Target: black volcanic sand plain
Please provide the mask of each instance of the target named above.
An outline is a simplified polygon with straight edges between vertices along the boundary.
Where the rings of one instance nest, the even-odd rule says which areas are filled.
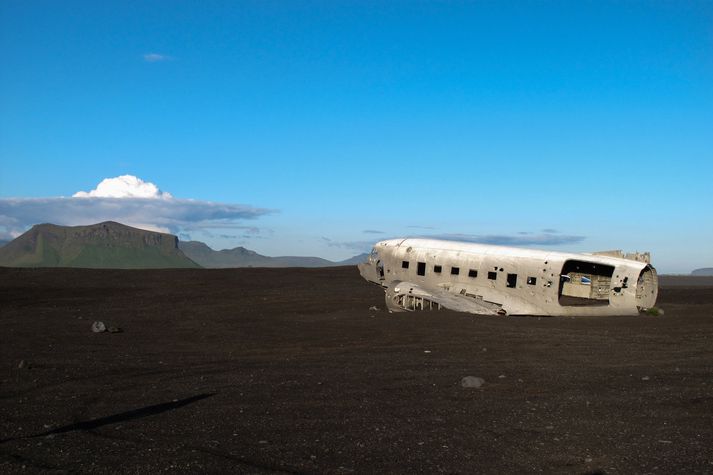
[[[588,473],[713,473],[713,278],[664,277],[658,304],[666,312],[664,316],[547,318],[525,317],[480,317],[446,311],[393,314],[384,311],[383,290],[362,280],[354,267],[320,269],[150,270],[0,269],[0,472],[82,472],[105,473],[203,472],[214,473],[466,473],[539,472]],[[124,330],[120,333],[92,333],[90,326],[95,319]],[[461,378],[472,375],[486,380],[480,388],[463,388]]]

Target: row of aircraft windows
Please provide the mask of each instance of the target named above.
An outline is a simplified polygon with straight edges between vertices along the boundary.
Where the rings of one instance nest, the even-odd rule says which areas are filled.
[[[506,285],[510,288],[515,288],[517,284],[517,274],[511,273],[507,273]],[[417,274],[421,276],[425,276],[426,270],[426,262],[417,262]],[[497,280],[497,271],[489,271],[486,277],[490,280]],[[468,273],[468,277],[473,278],[477,278],[479,272],[475,269],[469,269]],[[460,268],[452,266],[450,269],[450,275],[460,275]],[[443,270],[441,265],[433,265],[433,273],[441,274]],[[527,281],[527,285],[536,285],[537,278],[528,276]],[[410,263],[409,261],[402,261],[402,269],[409,269]]]

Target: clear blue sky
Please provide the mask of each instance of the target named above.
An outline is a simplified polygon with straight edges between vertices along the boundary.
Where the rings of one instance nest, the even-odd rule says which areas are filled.
[[[2,1],[0,8],[0,198],[58,197],[94,188],[102,179],[130,173],[180,198],[252,206],[275,212],[232,224],[258,228],[251,236],[201,229],[200,223],[183,233],[219,248],[242,245],[266,254],[309,254],[340,259],[357,253],[365,242],[402,235],[532,236],[553,249],[585,251],[618,248],[653,251],[655,265],[666,273],[713,265],[713,2],[278,2]]]

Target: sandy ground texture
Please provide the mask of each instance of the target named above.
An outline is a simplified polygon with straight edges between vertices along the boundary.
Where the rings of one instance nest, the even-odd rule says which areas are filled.
[[[53,472],[134,473],[179,472],[236,473],[501,473],[505,472],[622,473],[713,473],[713,279],[663,278],[659,301],[665,316],[581,318],[479,317],[446,311],[399,314],[385,313],[382,290],[363,281],[353,267],[321,269],[262,269],[138,271],[47,269],[0,269],[0,473]],[[124,331],[117,333],[92,333],[91,326],[96,319]],[[467,375],[485,380],[479,388],[461,386]]]

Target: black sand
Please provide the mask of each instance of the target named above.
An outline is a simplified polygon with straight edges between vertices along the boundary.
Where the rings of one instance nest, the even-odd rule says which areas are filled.
[[[352,267],[324,269],[268,269],[131,271],[48,269],[0,269],[0,473],[39,472],[153,473],[158,471],[232,473],[293,472],[316,473],[438,472],[491,473],[535,471],[577,473],[713,472],[713,279],[663,278],[659,301],[665,316],[577,318],[515,318],[477,317],[449,312],[397,314],[368,310],[373,304],[383,309],[383,291],[365,282]],[[124,332],[92,334],[90,326],[97,319]],[[463,376],[480,376],[486,383],[479,389],[460,387]]]

